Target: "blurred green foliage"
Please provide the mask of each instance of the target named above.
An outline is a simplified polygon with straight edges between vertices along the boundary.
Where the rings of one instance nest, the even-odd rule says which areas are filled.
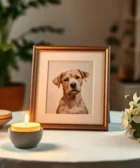
[[[110,31],[110,35],[106,38],[106,44],[112,47],[112,48],[115,47],[119,47],[120,45],[120,40],[117,36],[117,34],[119,30],[119,26],[115,24],[111,26],[109,30]],[[111,49],[111,62],[110,69],[111,73],[117,73],[118,69],[118,67],[117,66],[112,64],[112,63],[115,59],[115,55]]]
[[[27,39],[27,36],[30,34],[44,33],[47,32],[52,33],[56,33],[60,34],[64,32],[64,28],[57,28],[49,25],[45,25],[31,28],[26,32],[20,35],[18,38],[9,40],[9,35],[10,37],[11,30],[16,19],[17,19],[21,16],[22,16],[31,8],[36,8],[36,9],[42,6],[43,7],[48,4],[55,5],[60,5],[62,1],[58,0],[8,0],[3,0],[5,1],[0,0],[0,86],[2,86],[6,85],[10,83],[10,69],[18,70],[19,68],[17,60],[19,58],[24,61],[31,61],[32,59],[32,47],[36,44],[32,41]],[[44,41],[42,41],[37,44],[44,45],[52,45],[51,43]]]
[[[110,28],[109,30],[110,34],[106,39],[106,41],[105,39],[107,45],[111,46],[112,49],[115,47],[116,48],[120,47],[122,43],[124,38],[127,36],[133,36],[134,34],[134,32],[132,28],[131,27],[125,28],[125,29],[122,33],[120,37],[118,37],[118,36],[120,29],[119,25],[117,24],[113,24]],[[119,68],[117,65],[113,64],[113,63],[116,58],[116,53],[113,52],[115,51],[111,50],[111,63],[110,70],[111,68],[111,73],[115,73],[114,74],[118,72]],[[131,25],[131,22],[130,23]]]

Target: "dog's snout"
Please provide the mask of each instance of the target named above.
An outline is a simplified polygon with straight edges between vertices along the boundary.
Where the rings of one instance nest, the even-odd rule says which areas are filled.
[[[76,83],[74,82],[70,84],[70,86],[72,89],[76,89]]]

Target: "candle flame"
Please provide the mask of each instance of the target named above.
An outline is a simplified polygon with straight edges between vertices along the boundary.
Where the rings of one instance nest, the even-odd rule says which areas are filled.
[[[25,115],[25,124],[27,125],[29,122],[29,114],[27,112]]]

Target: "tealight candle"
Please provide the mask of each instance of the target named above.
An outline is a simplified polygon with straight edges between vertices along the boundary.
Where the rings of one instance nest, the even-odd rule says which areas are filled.
[[[23,122],[13,123],[9,129],[8,132],[9,130],[9,136],[11,140],[15,147],[20,148],[27,148],[25,149],[36,147],[40,141],[42,137],[43,133],[43,130],[39,123],[33,122],[29,122],[29,116],[27,113],[25,116],[25,121]]]
[[[29,122],[29,117],[28,113],[26,113],[25,118],[25,122],[21,122],[12,124],[11,126],[11,130],[17,132],[30,132],[39,131],[41,129],[40,124],[40,123],[33,122]]]

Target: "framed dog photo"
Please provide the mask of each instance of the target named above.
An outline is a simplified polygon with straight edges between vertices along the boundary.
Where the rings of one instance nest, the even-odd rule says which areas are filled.
[[[51,129],[60,129],[83,130],[107,130],[108,126],[108,112],[109,80],[109,47],[58,47],[38,46],[34,46],[33,53],[32,79],[31,90],[31,104],[30,108],[31,112],[31,121],[35,121],[40,123],[44,128]]]

